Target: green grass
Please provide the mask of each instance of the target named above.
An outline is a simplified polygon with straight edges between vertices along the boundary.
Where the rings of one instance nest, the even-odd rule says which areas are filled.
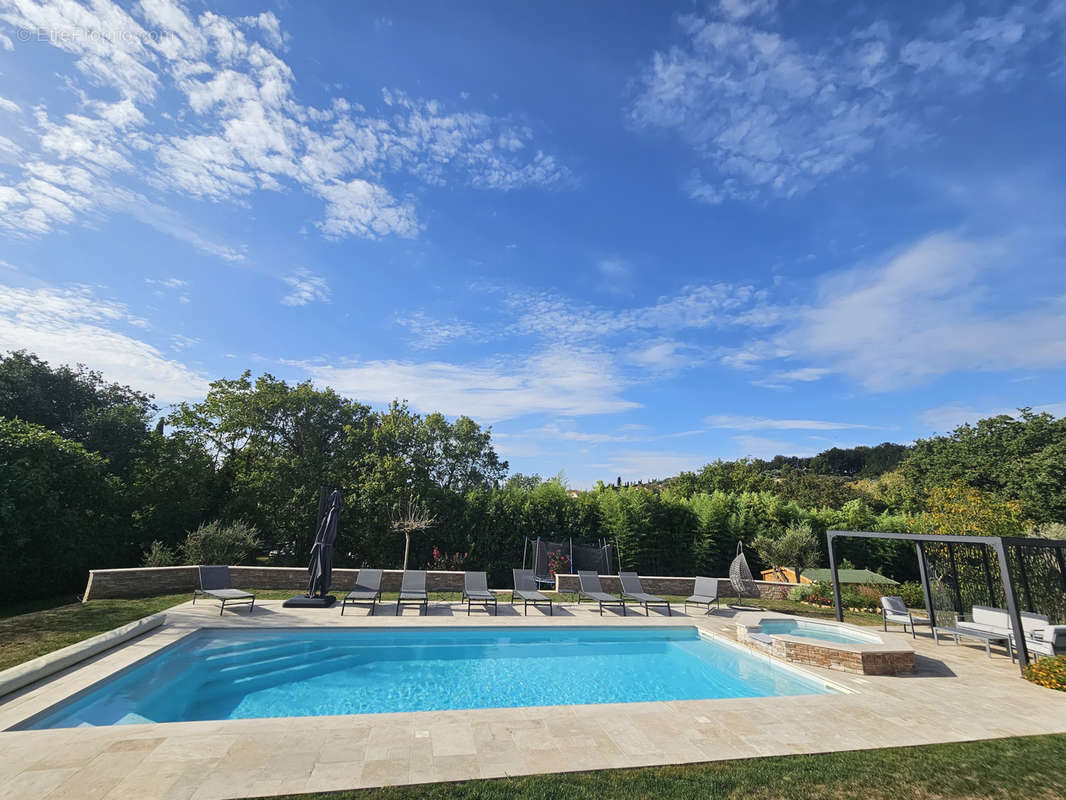
[[[94,600],[86,604],[65,602],[61,603],[40,601],[40,605],[51,605],[45,609],[0,617],[0,669],[5,669],[112,629],[189,600],[190,594],[180,594],[138,599],[120,599]]]
[[[396,800],[629,800],[642,797],[657,800],[692,800],[710,798],[737,800],[804,800],[858,798],[869,800],[898,800],[905,797],[926,800],[973,800],[977,798],[1048,800],[1066,797],[1066,734],[911,747],[713,762],[691,765],[571,773],[289,796],[290,800]]]

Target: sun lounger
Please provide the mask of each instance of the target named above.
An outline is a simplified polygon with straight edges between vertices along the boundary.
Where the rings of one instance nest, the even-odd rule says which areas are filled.
[[[200,587],[194,591],[193,600],[194,605],[198,595],[203,595],[220,601],[220,617],[223,612],[227,602],[234,604],[249,603],[249,614],[253,611],[255,598],[253,594],[233,588],[228,566],[198,566]]]
[[[633,572],[620,572],[619,577],[622,588],[622,594],[623,598],[635,601],[644,607],[647,616],[649,612],[649,606],[666,606],[669,616],[673,616],[670,602],[659,597],[644,592],[637,573]]]
[[[685,605],[686,611],[689,604],[706,607],[706,613],[710,613],[710,607],[713,602],[716,610],[720,609],[720,602],[718,593],[719,583],[718,579],[705,577],[696,577],[694,583],[693,594],[685,600]]]
[[[467,612],[470,616],[471,605],[475,603],[483,605],[487,612],[491,604],[493,615],[497,614],[497,598],[487,587],[487,577],[485,572],[464,572],[464,584],[463,597],[467,604]]]
[[[513,584],[514,588],[511,595],[511,601],[513,605],[516,595],[523,600],[523,613],[527,615],[528,605],[532,604],[535,606],[547,604],[549,610],[549,614],[553,616],[553,601],[536,589],[536,577],[533,570],[519,569],[513,569]]]
[[[916,638],[916,626],[924,626],[933,627],[931,620],[923,616],[915,616],[907,607],[900,596],[885,596],[881,598],[883,622],[883,630],[887,631],[887,624],[890,622],[903,625],[905,633],[909,625],[912,638]]]
[[[585,598],[598,603],[600,616],[602,615],[604,605],[609,605],[621,606],[624,617],[626,613],[626,600],[618,596],[604,592],[596,572],[583,570],[578,572],[580,590],[578,598],[579,605]]]
[[[416,605],[420,607],[422,614],[428,614],[428,596],[426,590],[426,570],[405,570],[403,574],[401,588],[397,601],[395,614],[399,615],[404,605]]]
[[[346,605],[366,602],[370,602],[370,615],[375,615],[376,603],[381,597],[381,589],[382,569],[359,569],[357,578],[352,590],[345,595],[342,601],[341,615],[343,616]]]

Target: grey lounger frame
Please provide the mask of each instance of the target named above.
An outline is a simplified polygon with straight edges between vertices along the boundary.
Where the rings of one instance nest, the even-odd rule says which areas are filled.
[[[401,588],[397,601],[395,614],[399,615],[403,606],[408,605],[416,605],[420,607],[423,615],[428,614],[428,595],[425,589],[427,572],[423,570],[405,570],[403,574]]]
[[[637,573],[633,572],[620,572],[619,577],[621,584],[623,598],[636,602],[644,608],[646,616],[649,615],[649,606],[667,607],[668,616],[672,616],[671,602],[654,595],[644,592]]]
[[[511,602],[513,606],[516,594],[523,602],[523,615],[527,614],[530,603],[535,607],[546,604],[549,609],[549,615],[553,615],[553,601],[536,589],[536,577],[533,570],[513,569],[513,589],[511,595]]]
[[[626,600],[622,597],[604,592],[600,583],[598,575],[595,571],[578,571],[579,583],[578,605],[586,598],[599,604],[599,614],[602,615],[604,605],[613,606],[621,606],[624,617],[626,613]]]
[[[712,602],[716,611],[720,609],[720,603],[718,591],[719,579],[699,576],[694,580],[693,594],[685,600],[685,610],[689,604],[706,607],[706,613],[710,613]]]
[[[343,617],[346,605],[370,602],[370,615],[375,615],[376,605],[381,596],[381,589],[382,569],[360,569],[352,590],[346,594],[342,600],[341,613]]]
[[[463,598],[467,604],[467,614],[470,615],[472,603],[484,606],[487,613],[491,605],[493,615],[497,615],[497,598],[487,587],[487,576],[485,572],[464,572],[464,581]]]
[[[234,604],[249,603],[249,615],[253,611],[255,598],[254,594],[233,588],[228,566],[198,566],[200,587],[194,590],[193,599],[193,605],[200,594],[220,601],[220,617],[223,612],[227,602]]]

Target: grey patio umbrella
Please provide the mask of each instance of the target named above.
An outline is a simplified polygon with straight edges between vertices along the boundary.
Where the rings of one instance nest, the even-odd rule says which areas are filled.
[[[312,548],[309,569],[308,597],[325,597],[331,586],[333,547],[336,538],[342,505],[342,498],[339,490],[334,490],[329,497],[327,511],[320,521],[314,544]]]

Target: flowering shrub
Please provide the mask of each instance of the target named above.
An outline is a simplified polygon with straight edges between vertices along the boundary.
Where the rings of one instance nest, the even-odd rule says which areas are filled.
[[[570,558],[559,550],[553,550],[548,553],[548,574],[553,577],[557,574],[570,574]]]
[[[1035,684],[1060,691],[1066,691],[1066,656],[1059,656],[1048,658],[1042,658],[1038,661],[1030,664],[1025,668],[1024,677]]]
[[[427,569],[431,570],[454,571],[462,571],[469,556],[469,552],[461,553],[457,552],[452,554],[445,553],[438,548],[434,546],[432,559],[426,565]]]

